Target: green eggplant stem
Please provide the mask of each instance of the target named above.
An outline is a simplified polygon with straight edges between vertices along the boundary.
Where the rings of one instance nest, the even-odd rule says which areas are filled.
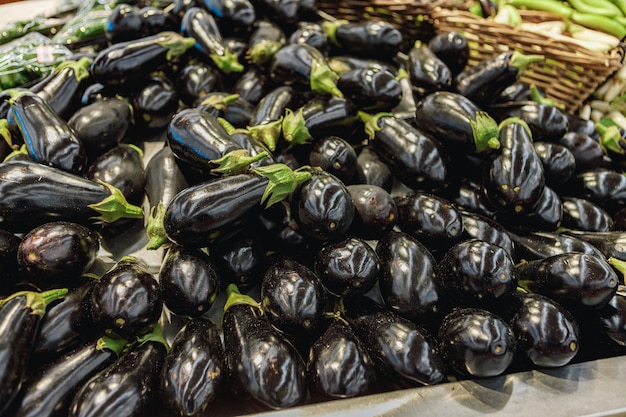
[[[229,121],[221,117],[218,117],[218,121],[221,126],[225,129],[228,134],[232,136],[233,134],[237,132],[238,129],[233,126]]]
[[[158,44],[167,49],[166,59],[169,61],[179,56],[183,55],[186,51],[194,46],[196,42],[194,38],[190,37],[184,37],[178,33],[171,31],[167,31],[160,34],[160,35],[166,38]]]
[[[26,297],[26,306],[32,310],[32,313],[37,315],[41,318],[45,315],[46,309],[49,304],[54,301],[64,297],[68,293],[68,288],[63,288],[59,289],[54,289],[42,292],[28,291],[20,291],[12,294],[8,297],[0,301],[0,308],[10,300],[19,297]]]
[[[256,140],[264,144],[270,151],[274,151],[276,149],[276,145],[278,141],[281,136],[282,130],[282,121],[283,117],[281,116],[278,120],[271,122],[253,126],[249,126],[247,129],[250,135]]]
[[[212,95],[208,97],[201,101],[200,106],[210,106],[216,109],[216,110],[225,111],[229,104],[233,103],[239,98],[239,94],[233,94],[225,96],[216,95]]]
[[[119,357],[124,349],[128,346],[129,342],[125,339],[118,336],[115,337],[111,336],[103,336],[97,340],[96,345],[96,349],[100,351],[109,350],[115,353]]]
[[[525,130],[531,139],[532,137],[532,133],[529,126],[528,125],[525,121],[520,118],[516,117],[510,117],[505,119],[498,125],[498,129],[500,130],[504,127],[510,124],[518,124],[522,125]]]
[[[523,54],[519,52],[515,51],[511,56],[509,63],[513,67],[517,68],[520,73],[524,71],[530,64],[543,61],[546,57],[543,55],[537,55]]]
[[[212,60],[221,71],[227,74],[235,72],[241,72],[244,70],[244,66],[239,62],[237,54],[226,49],[223,54],[219,54],[215,53],[209,55]]]
[[[8,125],[8,121],[5,117],[5,119],[0,119],[0,135],[5,141],[10,148],[14,150],[19,149],[19,145],[13,144],[12,139],[11,133]]]
[[[339,77],[328,65],[328,64],[318,59],[313,59],[311,69],[309,81],[311,90],[320,94],[330,94],[337,97],[343,97],[343,93],[338,88],[336,83]]]
[[[76,61],[67,61],[63,62],[57,66],[54,70],[55,74],[67,68],[71,69],[74,75],[75,79],[79,82],[89,77],[89,73],[88,69],[92,61],[89,57],[83,57]]]
[[[251,297],[240,292],[236,284],[232,283],[227,286],[226,290],[227,294],[227,299],[224,305],[224,312],[234,305],[243,304],[251,306],[256,308],[262,311],[260,303],[255,300]]]
[[[109,223],[113,222],[121,218],[142,218],[144,215],[142,208],[128,203],[121,191],[117,188],[100,180],[97,182],[108,188],[110,192],[110,196],[98,203],[90,204],[89,207],[100,214],[93,217],[91,219]]]
[[[15,149],[6,156],[3,161],[4,162],[8,161],[14,157],[20,155],[28,155],[28,152],[25,144],[22,144],[19,148]]]
[[[349,22],[343,19],[333,21],[324,21],[322,24],[322,28],[333,45],[338,46],[336,47],[341,47],[340,43],[336,40],[336,32],[337,28]]]
[[[213,173],[224,175],[232,175],[246,172],[249,168],[251,164],[267,157],[267,152],[262,152],[255,155],[249,155],[248,151],[244,149],[239,149],[230,152],[220,158],[209,161],[209,162],[218,166],[210,171]]]
[[[311,173],[305,170],[309,167],[304,166],[294,171],[286,165],[281,163],[277,163],[251,169],[255,173],[268,179],[269,181],[265,189],[260,203],[267,208],[285,199],[301,184],[307,181],[311,178]]]
[[[532,101],[542,104],[552,106],[557,106],[555,102],[549,98],[542,96],[539,89],[536,85],[532,85],[530,88],[530,96]]]
[[[149,241],[146,247],[147,250],[154,250],[158,249],[170,241],[169,240],[164,227],[164,220],[166,211],[166,207],[161,200],[157,205],[151,208],[147,222],[146,231]]]
[[[383,117],[392,117],[393,115],[387,112],[383,112],[372,115],[362,111],[358,111],[357,116],[364,124],[364,129],[370,140],[374,139],[376,132],[382,128],[379,125],[379,120]]]
[[[286,109],[282,125],[282,134],[285,141],[291,144],[298,145],[306,144],[312,137],[306,125],[306,122],[303,115],[303,109],[301,108],[295,113],[290,109]]]
[[[610,257],[607,261],[611,265],[619,272],[623,275],[623,281],[626,277],[626,261],[614,257]]]
[[[500,143],[498,139],[498,135],[499,131],[497,122],[485,112],[479,111],[476,115],[476,119],[470,121],[474,139],[475,148],[478,153],[500,148]]]
[[[155,342],[163,344],[169,353],[170,347],[163,335],[162,328],[159,323],[155,323],[151,331],[148,333],[137,338],[137,342],[141,345],[150,342]]]
[[[622,155],[626,152],[624,148],[619,144],[621,143],[626,144],[626,138],[623,138],[617,125],[606,126],[598,122],[595,126],[596,131],[600,134],[600,144],[605,152],[610,151]]]
[[[262,65],[268,62],[276,53],[282,46],[280,42],[267,39],[261,41],[250,48],[246,53],[246,59],[250,62],[256,65]]]

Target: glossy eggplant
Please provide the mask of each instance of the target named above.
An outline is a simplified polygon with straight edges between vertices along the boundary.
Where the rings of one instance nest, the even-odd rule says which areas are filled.
[[[386,70],[375,68],[361,68],[342,73],[337,82],[337,86],[347,99],[351,100],[358,109],[365,111],[390,111],[399,104],[402,98],[402,89],[396,75]]]
[[[348,141],[338,136],[332,135],[317,139],[313,143],[309,152],[309,165],[313,167],[318,167],[335,176],[345,184],[349,183],[355,174],[357,163],[357,155],[353,146]]]
[[[387,21],[372,19],[362,19],[364,20],[351,22],[344,20],[328,21],[324,22],[323,27],[330,39],[331,45],[346,53],[363,57],[368,57],[386,60],[392,59],[399,51],[403,43],[403,37],[402,32]]]
[[[466,37],[460,32],[451,31],[437,34],[428,40],[428,46],[432,52],[436,54],[439,59],[444,62],[454,77],[466,68],[469,59],[470,49]]]
[[[217,324],[208,319],[198,318],[188,322],[177,334],[164,361],[158,386],[161,401],[172,413],[182,416],[209,416],[212,408],[225,390],[228,372],[224,350]]]
[[[143,218],[142,208],[129,204],[119,190],[105,183],[92,181],[51,167],[28,161],[14,161],[0,164],[0,214],[2,218],[1,226],[8,230],[24,232],[42,224],[52,221],[69,221],[89,226],[102,222],[109,223],[123,217]]]
[[[0,413],[4,413],[9,407],[16,397],[21,388],[25,378],[27,366],[31,357],[36,337],[42,318],[45,314],[47,306],[52,302],[66,295],[68,289],[55,289],[43,293],[33,292],[17,292],[4,299],[0,300],[0,361]]]
[[[222,30],[228,30],[235,33],[245,34],[251,30],[257,18],[257,14],[254,5],[248,0],[237,0],[233,1],[217,0],[203,0],[201,3],[216,19]]]
[[[497,106],[491,106],[489,112],[498,122],[510,117],[517,117],[525,121],[531,130],[533,141],[538,142],[552,142],[557,141],[562,138],[564,134],[568,132],[568,120],[564,113],[555,106],[537,102],[538,101],[526,101],[522,102],[504,103]]]
[[[165,75],[154,75],[144,82],[142,87],[137,89],[132,96],[132,104],[134,111],[134,117],[137,127],[142,127],[150,129],[160,129],[166,126],[179,107],[179,98],[178,93],[173,83]]]
[[[464,210],[459,210],[462,217],[463,225],[463,233],[462,240],[473,239],[477,239],[502,247],[511,259],[515,259],[515,245],[508,231],[502,225],[490,218],[477,213]]]
[[[326,55],[329,47],[327,35],[322,26],[319,22],[299,21],[296,29],[290,34],[288,41],[291,43],[304,43],[314,47]]]
[[[351,101],[344,98],[329,96],[315,97],[301,107],[294,110],[294,114],[299,115],[301,110],[302,119],[308,135],[315,137],[320,137],[325,135],[338,134],[345,136],[340,129],[347,129],[351,133],[357,118],[357,108]],[[283,136],[288,138],[291,131],[296,130],[293,128],[288,128],[283,123]]]
[[[568,253],[532,261],[519,264],[516,268],[519,279],[519,286],[531,293],[537,293],[551,298],[568,308],[578,310],[582,308],[600,308],[608,303],[616,292],[619,282],[619,278],[608,262],[603,258],[580,253]]]
[[[23,139],[29,156],[33,161],[50,166],[75,174],[80,174],[85,170],[87,162],[85,147],[69,125],[50,107],[45,100],[35,93],[25,92],[20,92],[16,90],[15,94],[12,94],[11,109],[9,113],[9,123],[15,123]]]
[[[248,41],[248,46],[246,54],[246,59],[251,63],[258,66],[264,66],[273,56],[287,41],[285,33],[277,24],[270,21],[261,20],[256,23],[253,31],[250,35]]]
[[[564,230],[563,233],[568,235],[568,236],[580,239],[592,245],[607,259],[615,258],[617,260],[622,261],[626,261],[626,232],[618,231],[597,232],[570,230]]]
[[[494,218],[498,212],[497,208],[490,202],[486,195],[484,187],[482,185],[482,181],[478,181],[468,178],[461,178],[458,186],[450,189],[446,195],[449,201],[450,201],[459,207],[468,211],[482,215],[490,218]]]
[[[232,381],[232,389],[241,402],[249,398],[257,409],[282,409],[302,404],[306,400],[308,388],[306,378],[306,365],[300,354],[290,342],[274,328],[263,314],[259,305],[253,298],[239,294],[236,286],[232,285],[228,288],[229,296],[225,305],[223,323],[224,346],[229,366],[233,372]]]
[[[181,316],[198,317],[207,312],[213,304],[219,292],[220,284],[220,275],[216,267],[206,254],[196,250],[183,248],[174,244],[167,252],[161,264],[158,279],[164,305],[172,312]]]
[[[486,310],[477,308],[458,308],[453,310],[444,317],[438,333],[442,358],[455,372],[463,376],[479,377],[489,377],[503,374],[514,359],[516,348],[516,339],[512,329],[502,318]]]
[[[436,91],[451,90],[453,76],[451,71],[445,63],[431,50],[427,44],[417,41],[408,52],[408,59],[407,64],[410,82],[412,87],[419,96],[424,96]]]
[[[602,148],[599,142],[595,140],[592,136],[583,133],[573,132],[568,132],[558,140],[558,144],[564,146],[571,151],[574,156],[576,163],[576,171],[581,172],[594,169],[599,168],[604,166],[604,157],[605,153]]]
[[[355,215],[351,225],[347,233],[360,238],[370,240],[376,240],[382,237],[396,225],[398,217],[398,213],[395,201],[389,192],[382,188],[376,185],[362,184],[347,185],[355,210]]]
[[[146,5],[139,10],[142,21],[142,25],[145,36],[154,35],[166,31],[175,31],[179,29],[179,22],[170,11],[156,5]]]
[[[515,243],[516,249],[516,262],[524,260],[529,261],[547,258],[552,256],[574,252],[575,253],[582,253],[603,258],[602,253],[592,245],[584,240],[576,237],[554,232],[535,232],[527,234],[519,235],[510,232],[511,237]]]
[[[107,41],[111,44],[128,41],[145,36],[144,24],[140,9],[135,5],[126,3],[122,3],[115,6],[107,20],[105,35]]]
[[[391,231],[377,242],[376,249],[381,265],[381,272],[379,280],[380,291],[385,303],[391,311],[411,320],[421,322],[433,320],[439,312],[441,303],[441,290],[436,274],[436,261],[428,248],[406,233]]]
[[[367,145],[362,148],[358,154],[357,161],[356,177],[359,183],[363,184],[372,185],[380,187],[388,192],[391,192],[393,184],[393,176],[390,169],[378,156],[371,145]]]
[[[557,192],[548,186],[544,186],[538,200],[533,208],[526,212],[519,214],[513,214],[503,213],[495,218],[510,230],[519,233],[538,231],[556,231],[561,224],[563,213],[563,207],[561,199]]]
[[[566,196],[562,198],[563,208],[563,219],[561,225],[566,228],[584,231],[597,232],[605,232],[611,230],[613,225],[613,220],[606,210],[586,199]]]
[[[103,331],[111,331],[123,337],[133,338],[143,335],[156,323],[161,314],[163,301],[158,282],[142,263],[135,258],[125,257],[118,262],[97,281],[91,294],[92,318],[95,326]]]
[[[22,417],[56,417],[67,416],[69,407],[77,391],[94,375],[114,362],[128,342],[124,340],[104,337],[80,346],[66,353],[54,360],[42,366],[28,375],[23,388],[12,407],[15,411],[12,415]]]
[[[208,112],[221,119],[236,128],[244,129],[250,125],[250,122],[255,106],[237,95],[220,91],[208,92],[201,100],[197,100],[196,107],[203,111]]]
[[[395,177],[411,189],[416,190],[433,191],[445,188],[448,180],[448,160],[443,145],[437,140],[411,125],[406,121],[390,115],[380,114],[373,116],[361,113],[361,117],[366,123],[366,130],[377,154],[389,167]]]
[[[138,346],[132,347],[114,363],[89,379],[75,395],[69,408],[68,416],[75,417],[82,417],[104,415],[113,415],[121,417],[138,417],[144,415],[150,404],[157,396],[158,381],[166,354],[167,347],[164,341],[147,340]]]
[[[349,325],[340,319],[333,319],[320,337],[314,340],[311,345],[307,364],[309,385],[313,401],[327,400],[342,398],[351,398],[364,395],[373,391],[377,377],[373,362],[363,343],[355,334]]]
[[[46,223],[31,230],[23,238],[19,245],[17,253],[18,264],[29,280],[45,288],[50,288],[55,285],[61,285],[78,284],[81,279],[81,275],[89,269],[93,264],[100,248],[99,237],[96,232],[89,228],[72,222],[59,221]]]
[[[622,208],[626,199],[626,176],[622,173],[612,169],[604,168],[599,168],[581,172],[575,175],[562,191],[566,195],[587,199],[598,205],[611,214]]]
[[[557,143],[547,142],[540,142],[536,141],[532,143],[541,161],[543,166],[546,185],[552,187],[557,187],[566,183],[573,175],[576,169],[576,159],[573,153],[566,147]]]
[[[256,106],[270,91],[271,87],[268,76],[265,71],[255,67],[251,67],[238,78],[233,88],[232,92],[241,98]]]
[[[198,60],[192,60],[188,64],[181,68],[176,79],[176,88],[180,98],[186,106],[191,106],[206,94],[213,91],[217,91],[221,88],[222,78],[220,71],[209,64]]]
[[[315,2],[308,0],[256,0],[255,6],[261,16],[273,21],[281,26],[287,31],[292,31],[301,20],[316,20],[311,18],[315,13]]]

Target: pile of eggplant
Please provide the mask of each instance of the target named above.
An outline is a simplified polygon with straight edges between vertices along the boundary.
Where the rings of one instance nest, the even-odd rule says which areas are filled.
[[[0,416],[182,416],[237,415],[539,368],[552,368],[626,353],[626,204],[626,132],[617,126],[600,126],[563,111],[538,88],[518,82],[520,73],[544,56],[503,53],[469,68],[469,47],[461,33],[440,33],[430,39],[408,40],[387,21],[322,19],[312,0],[177,0],[160,4],[112,3],[104,31],[90,30],[91,41],[68,45],[74,56],[40,80],[0,91],[0,278]],[[132,254],[161,252],[157,266]]]

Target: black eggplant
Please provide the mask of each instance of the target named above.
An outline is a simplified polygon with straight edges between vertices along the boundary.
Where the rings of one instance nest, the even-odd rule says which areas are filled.
[[[23,384],[27,367],[31,357],[37,333],[43,316],[49,303],[66,295],[68,289],[56,289],[41,293],[35,292],[18,292],[0,300],[0,413],[4,413],[11,405]]]
[[[346,53],[363,57],[368,57],[386,60],[394,58],[402,46],[403,40],[402,32],[389,22],[381,20],[371,19],[365,19],[358,21],[350,22],[346,20],[325,21],[323,27],[329,38],[331,45]]]
[[[274,151],[281,134],[283,118],[287,109],[294,106],[297,99],[296,91],[290,86],[281,85],[268,92],[257,104],[250,118],[248,130],[252,135],[267,146],[270,150]]]
[[[235,33],[245,34],[250,31],[258,17],[254,5],[248,0],[202,0],[201,4],[215,17],[222,30],[228,30]]]
[[[156,5],[146,5],[139,10],[142,21],[143,30],[145,35],[154,35],[164,31],[175,31],[179,29],[178,20],[167,10]]]
[[[532,209],[521,214],[513,213],[501,213],[495,217],[498,221],[510,230],[519,233],[538,231],[555,231],[560,226],[563,215],[563,208],[561,199],[557,192],[545,185],[536,203]]]
[[[139,8],[135,5],[126,3],[122,3],[115,6],[111,12],[107,20],[105,35],[107,41],[111,44],[128,41],[145,36],[144,22]]]
[[[576,163],[576,172],[582,172],[599,168],[605,166],[603,161],[604,159],[605,153],[600,143],[591,136],[583,133],[573,132],[568,132],[558,140],[558,144],[564,146],[571,151],[574,156]]]
[[[485,189],[482,185],[482,181],[475,180],[464,177],[459,180],[461,181],[459,185],[450,189],[446,195],[449,200],[460,208],[491,218],[494,218],[498,212],[497,208],[490,202],[486,195]]]
[[[181,22],[181,33],[190,38],[195,40],[195,47],[206,59],[210,59],[223,73],[242,72],[244,67],[239,61],[237,54],[230,50],[222,37],[221,31],[212,15],[205,9],[198,7],[192,7],[187,10],[184,15]]]
[[[335,176],[345,184],[349,183],[355,174],[357,163],[357,155],[353,146],[348,141],[338,136],[332,135],[320,138],[314,141],[309,152],[309,165],[313,167],[318,167]]]
[[[220,275],[213,263],[206,254],[199,251],[174,245],[167,252],[161,264],[158,276],[160,289],[164,304],[170,311],[181,316],[198,317],[207,312],[213,304],[218,294],[220,286]]]
[[[351,100],[358,109],[365,111],[390,111],[398,105],[401,101],[403,92],[400,83],[394,74],[386,70],[377,68],[361,68],[341,73],[337,82],[337,86],[347,99]]]
[[[586,199],[566,196],[562,198],[563,212],[563,217],[561,225],[566,228],[577,230],[593,232],[606,232],[612,229],[613,224],[613,220],[606,210]]]
[[[582,253],[602,258],[603,254],[591,244],[579,238],[559,233],[549,232],[534,232],[528,234],[520,235],[509,233],[515,243],[516,251],[516,257],[515,261],[519,262],[523,260],[530,261],[573,252],[578,253]]]
[[[220,89],[222,82],[221,72],[209,64],[198,60],[193,60],[179,70],[178,75],[175,79],[176,89],[180,98],[184,104],[191,106],[209,92],[216,91]]]
[[[287,339],[273,327],[263,314],[259,304],[251,297],[240,294],[235,285],[230,284],[227,290],[229,296],[224,307],[223,328],[225,350],[229,366],[233,373],[232,380],[232,389],[239,400],[244,401],[249,397],[257,408],[282,409],[302,404],[306,400],[308,388],[306,378],[306,365],[301,355]]]
[[[174,85],[167,76],[160,74],[155,75],[144,81],[142,87],[135,89],[132,99],[132,104],[134,112],[134,120],[138,128],[160,129],[166,126],[179,107],[179,95]]]
[[[534,142],[555,142],[562,138],[568,131],[568,120],[564,113],[555,106],[533,101],[524,101],[522,102],[505,103],[495,106],[491,106],[489,112],[498,122],[510,117],[517,117],[525,121],[531,130],[532,135]]]
[[[366,131],[377,154],[389,167],[393,174],[408,187],[414,190],[434,191],[445,188],[448,180],[448,157],[442,144],[437,140],[411,125],[406,121],[393,116],[382,113],[373,116],[360,112],[361,119],[366,122]]]
[[[374,240],[381,238],[396,225],[398,217],[398,213],[395,201],[389,192],[382,188],[376,185],[362,184],[355,184],[346,186],[350,194],[355,210],[354,218],[348,230],[348,235],[352,235],[363,239]]]
[[[504,227],[491,218],[479,214],[464,210],[460,210],[463,223],[463,240],[470,239],[477,239],[502,247],[511,259],[515,259],[515,245],[508,232]]]
[[[626,177],[623,173],[612,169],[603,168],[599,168],[581,172],[575,175],[561,191],[564,195],[582,198],[589,200],[601,207],[611,214],[622,208],[626,199]]]
[[[594,246],[602,254],[604,258],[609,259],[614,258],[621,261],[626,261],[626,232],[618,231],[596,232],[587,231],[567,230],[568,229],[562,231],[571,237],[580,239]]]
[[[254,67],[250,67],[248,70],[241,74],[233,87],[232,92],[253,105],[257,105],[267,93],[268,94],[271,88],[268,76],[264,70]]]
[[[323,30],[322,25],[316,22],[300,21],[296,29],[290,34],[288,41],[291,43],[305,43],[319,50],[326,55],[329,46],[328,43],[328,38],[326,32]]]
[[[46,223],[31,230],[23,238],[18,247],[17,258],[21,269],[26,275],[28,280],[46,288],[50,288],[55,285],[63,285],[78,284],[81,279],[81,275],[89,269],[93,264],[100,248],[99,237],[96,232],[89,228],[72,222],[59,221]]]
[[[303,20],[315,20],[310,17],[314,16],[316,11],[315,2],[308,0],[256,0],[254,4],[260,15],[275,22],[288,31],[292,31],[299,22]]]
[[[82,174],[86,167],[87,161],[85,147],[78,137],[65,121],[50,107],[45,100],[35,93],[13,90],[16,92],[11,94],[11,108],[8,115],[9,124],[15,123],[24,141],[30,159],[36,162],[54,167],[75,174]]]
[[[226,123],[230,124],[235,128],[243,129],[250,125],[250,122],[255,106],[237,95],[224,92],[215,91],[207,93],[197,104],[197,107],[203,111],[208,112],[221,119],[221,121],[230,131],[230,127]]]
[[[393,176],[389,167],[381,160],[373,149],[373,145],[365,145],[358,154],[357,161],[356,178],[360,184],[374,185],[380,187],[388,192],[391,192],[393,184]]]
[[[407,68],[412,88],[414,89],[418,96],[422,96],[427,95],[436,91],[450,90],[452,87],[452,82],[453,76],[451,71],[448,67],[428,46],[420,41],[416,41],[412,48],[408,52]]]
[[[208,416],[214,404],[218,402],[225,390],[228,373],[225,354],[217,324],[208,319],[198,318],[188,322],[177,334],[172,343],[170,350],[165,358],[158,385],[161,401],[172,413],[182,416]]]
[[[105,337],[89,342],[74,349],[52,361],[42,366],[28,375],[23,388],[14,404],[15,412],[11,415],[22,417],[58,417],[67,416],[69,407],[77,391],[86,383],[88,379],[114,362],[127,344],[127,340]]]
[[[51,167],[28,161],[14,161],[0,164],[0,215],[3,219],[0,223],[7,230],[24,232],[49,221],[69,221],[89,226],[93,226],[99,222],[111,223],[120,218],[143,218],[142,208],[128,203],[119,189],[105,183],[92,181]]]
[[[454,77],[466,68],[469,59],[470,49],[467,40],[463,34],[459,32],[447,32],[439,33],[432,37],[427,44],[431,51],[435,53],[439,59],[443,61],[449,69]]]
[[[533,146],[542,163],[546,184],[551,187],[558,187],[566,183],[572,176],[576,168],[576,159],[573,153],[566,147],[557,143],[547,142],[540,142],[534,141]]]
[[[287,42],[284,31],[276,24],[270,21],[265,21],[261,20],[255,23],[255,27],[248,40],[248,46],[246,54],[246,59],[253,64],[258,66],[262,66],[272,59],[273,55]]]
[[[352,101],[344,98],[332,96],[322,96],[313,98],[301,107],[294,110],[295,120],[285,120],[283,123],[283,136],[288,142],[297,143],[305,141],[311,137],[318,138],[327,135],[333,134],[348,137],[341,132],[346,129],[351,133],[357,118],[357,108]],[[302,125],[304,126],[304,133],[298,133]]]
[[[92,316],[95,327],[103,331],[111,331],[123,337],[132,338],[144,335],[156,323],[161,314],[163,301],[158,282],[142,263],[135,258],[125,257],[119,261],[97,281],[91,294]]]

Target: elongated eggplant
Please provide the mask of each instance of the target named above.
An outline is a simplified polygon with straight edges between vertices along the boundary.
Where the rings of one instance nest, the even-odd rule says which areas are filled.
[[[344,20],[328,21],[324,22],[323,27],[327,34],[332,45],[349,54],[354,55],[388,60],[394,57],[401,48],[403,41],[403,37],[401,32],[389,22],[372,19],[365,19],[360,21],[350,22]]]
[[[208,63],[198,60],[191,60],[189,63],[179,70],[178,75],[175,79],[176,89],[180,98],[186,105],[191,106],[206,94],[213,91],[217,91],[221,88],[222,78],[220,71]]]
[[[249,397],[258,408],[282,409],[302,404],[307,396],[306,365],[300,354],[295,348],[282,334],[278,332],[262,314],[260,306],[253,298],[241,294],[232,283],[228,288],[229,296],[225,305],[223,322],[224,346],[230,368],[233,372],[233,384],[232,388],[242,401]]]
[[[331,96],[323,96],[314,98],[293,112],[297,119],[292,124],[288,125],[286,121],[283,122],[283,136],[288,142],[299,143],[297,139],[300,126],[304,126],[304,132],[303,136],[305,141],[311,137],[319,137],[332,134],[345,136],[343,130],[347,129],[350,133],[357,119],[357,107],[349,100],[344,98]]]
[[[335,176],[345,184],[350,183],[356,171],[357,159],[357,155],[353,146],[346,140],[336,135],[332,135],[319,138],[314,141],[309,152],[309,165],[313,167],[318,167]]]
[[[566,228],[585,231],[596,232],[605,232],[611,230],[613,225],[613,220],[609,214],[604,209],[588,200],[579,198],[566,196],[562,198],[563,206],[563,219],[561,225]]]
[[[244,129],[250,125],[250,122],[255,106],[244,99],[235,94],[219,91],[216,91],[205,94],[202,99],[197,102],[197,107],[203,111],[208,112],[221,119],[227,122],[235,128]]]
[[[402,89],[396,76],[389,71],[375,68],[365,68],[352,70],[341,74],[337,82],[337,86],[347,99],[352,101],[358,109],[365,111],[390,111],[399,104],[402,98]]]
[[[0,300],[0,359],[0,413],[4,413],[9,407],[20,390],[24,380],[28,363],[32,354],[34,344],[41,320],[45,313],[48,304],[57,299],[65,296],[67,289],[57,289],[41,293],[33,292],[17,292],[4,299]]]
[[[503,226],[492,219],[483,215],[464,210],[460,210],[463,223],[463,240],[470,239],[478,239],[502,247],[511,259],[515,259],[515,245],[508,232]]]
[[[444,62],[425,44],[417,40],[408,53],[408,59],[407,64],[410,82],[412,87],[419,96],[427,95],[436,91],[448,90],[452,89],[452,72]]]
[[[123,417],[140,416],[144,414],[151,401],[156,398],[158,378],[166,355],[167,346],[164,340],[149,339],[132,348],[115,362],[88,380],[76,394],[69,408],[68,416],[76,417],[81,416],[112,415]]]
[[[179,98],[178,93],[172,81],[166,76],[162,74],[158,74],[151,77],[143,82],[143,86],[135,90],[132,99],[132,103],[134,111],[134,117],[137,127],[142,127],[150,129],[160,129],[166,126],[179,107]]]
[[[94,59],[90,67],[90,73],[93,79],[106,85],[113,86],[129,85],[146,77],[150,73],[167,64],[170,60],[183,54],[196,43],[195,39],[183,36],[175,32],[166,31],[158,34],[114,44],[100,51]]]
[[[520,235],[509,233],[515,243],[516,249],[516,262],[524,260],[529,261],[546,258],[557,255],[574,252],[575,253],[582,253],[603,258],[603,253],[589,243],[582,239],[564,234],[551,232],[536,232]]]
[[[373,116],[360,112],[361,119],[366,122],[366,130],[377,154],[387,164],[394,175],[409,188],[416,190],[433,191],[445,188],[448,177],[448,158],[443,146],[439,141],[417,129],[404,120],[382,113]]]
[[[34,162],[24,161],[14,161],[0,164],[0,214],[2,218],[2,226],[8,230],[24,232],[49,221],[66,220],[89,226],[102,222],[109,223],[123,217],[143,218],[142,208],[129,204],[119,190],[105,183],[92,181],[63,171]]]
[[[558,141],[568,130],[568,118],[555,106],[533,101],[525,101],[523,102],[504,103],[497,106],[491,106],[489,112],[498,122],[510,117],[517,117],[525,121],[528,125],[532,133],[533,140],[537,142],[550,142]]]
[[[467,40],[463,34],[459,32],[452,31],[437,34],[430,39],[427,44],[431,51],[436,54],[438,58],[444,62],[454,76],[460,73],[467,65],[469,59],[470,49]]]
[[[225,353],[217,324],[208,319],[198,318],[188,322],[178,333],[172,343],[170,351],[165,358],[158,387],[162,403],[175,414],[183,416],[202,416],[207,415],[225,390],[228,372]]]
[[[88,379],[114,362],[127,344],[127,340],[104,337],[95,341],[91,341],[72,350],[53,361],[42,366],[28,375],[23,388],[14,404],[14,416],[25,417],[56,417],[67,416],[69,407],[75,394]]]
[[[573,176],[573,177],[564,188],[562,192],[566,195],[575,197],[584,198],[597,204],[611,214],[622,208],[626,199],[626,176],[622,173],[612,169],[604,168],[599,168],[581,172]]]
[[[255,67],[251,67],[239,77],[233,87],[232,92],[255,106],[268,94],[271,89],[269,82],[269,78],[265,71]]]
[[[376,240],[382,237],[396,225],[398,217],[397,207],[390,193],[381,187],[376,185],[362,184],[347,185],[355,210],[355,215],[347,234],[355,236],[363,239]]]
[[[245,34],[251,30],[257,18],[257,14],[254,5],[248,0],[236,0],[232,1],[218,0],[203,0],[201,3],[216,19],[222,30],[228,30],[233,33]]]
[[[237,55],[228,49],[222,37],[221,31],[212,15],[205,9],[198,7],[191,7],[185,13],[181,22],[181,32],[185,35],[195,40],[195,48],[205,57],[212,60],[221,71],[227,74],[233,72],[242,72],[245,68],[239,61]]]
[[[551,187],[557,187],[566,183],[572,176],[576,168],[576,159],[573,153],[566,147],[557,143],[547,142],[540,142],[534,141],[533,145],[537,154],[541,160],[544,169],[544,173],[546,184]]]
[[[576,172],[582,172],[599,168],[604,167],[604,158],[605,154],[600,143],[591,136],[583,133],[573,132],[568,132],[559,139],[558,143],[571,151],[574,156],[576,163]]]
[[[330,67],[339,75],[358,69],[372,69],[382,71],[386,71],[397,76],[400,75],[398,67],[391,62],[372,58],[362,58],[354,55],[344,54],[334,55],[327,57],[327,61]]]
[[[255,109],[250,121],[250,126],[262,125],[275,122],[281,118],[287,108],[294,107],[294,103],[296,102],[296,92],[291,86],[279,86],[269,92],[260,100]]]
[[[73,222],[50,222],[34,228],[25,235],[19,245],[17,255],[18,262],[22,270],[27,274],[29,281],[34,282],[45,288],[50,288],[55,285],[79,284],[81,275],[93,265],[100,247],[99,238],[95,231],[91,229]]]
[[[614,258],[622,261],[626,261],[626,232],[620,231],[595,232],[589,231],[564,230],[563,233],[571,237],[577,238],[589,243],[599,250],[606,259]]]
[[[9,123],[15,123],[19,130],[24,141],[29,156],[33,161],[50,166],[75,174],[81,174],[86,167],[87,161],[85,147],[70,127],[47,103],[44,99],[34,93],[16,91],[11,94],[11,109],[9,113]]]

